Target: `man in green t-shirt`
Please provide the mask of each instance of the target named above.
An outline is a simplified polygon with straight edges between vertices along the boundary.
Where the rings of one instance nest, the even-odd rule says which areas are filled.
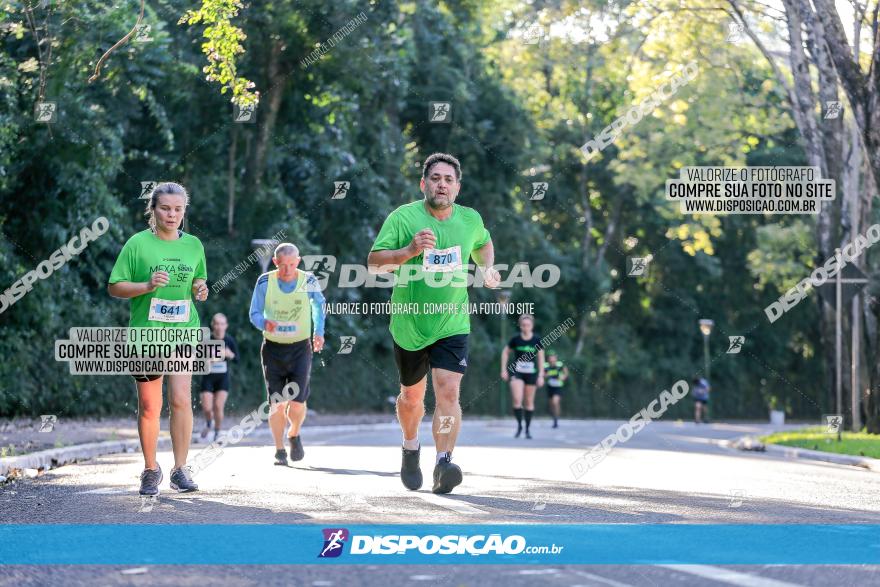
[[[385,220],[368,257],[370,271],[376,273],[394,271],[397,280],[391,298],[390,329],[400,380],[401,391],[397,401],[397,414],[403,433],[401,480],[407,489],[418,490],[422,484],[419,455],[418,427],[424,415],[424,398],[430,366],[436,401],[432,430],[437,453],[432,492],[447,493],[462,482],[462,470],[450,460],[461,423],[460,384],[467,366],[467,340],[470,329],[467,288],[469,258],[482,268],[482,280],[486,287],[497,287],[500,277],[494,267],[494,247],[480,216],[475,210],[454,203],[461,186],[461,167],[456,157],[437,152],[426,159],[420,184],[424,199],[397,208]]]

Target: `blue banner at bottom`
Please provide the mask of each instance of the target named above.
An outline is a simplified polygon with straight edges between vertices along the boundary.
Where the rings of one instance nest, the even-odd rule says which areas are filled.
[[[565,524],[553,525],[212,525],[0,525],[0,564],[98,564],[145,565],[198,564],[202,565],[399,564],[634,565],[675,564],[742,565],[783,564],[880,564],[880,525],[630,525],[608,524],[584,525]]]

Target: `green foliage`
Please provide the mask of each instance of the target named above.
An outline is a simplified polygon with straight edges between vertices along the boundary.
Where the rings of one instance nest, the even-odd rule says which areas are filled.
[[[126,377],[72,377],[53,357],[53,342],[72,326],[125,325],[128,305],[107,295],[105,283],[118,250],[129,236],[144,227],[141,181],[180,180],[192,193],[185,228],[205,243],[210,281],[215,282],[253,252],[249,242],[283,230],[305,255],[333,254],[339,263],[362,263],[387,212],[419,197],[420,162],[432,151],[448,151],[462,159],[464,176],[459,202],[479,210],[492,234],[498,263],[558,264],[562,281],[552,289],[513,288],[512,303],[534,303],[539,333],[545,334],[570,317],[577,324],[553,345],[572,372],[563,408],[572,416],[629,417],[674,383],[702,370],[702,344],[696,320],[708,316],[717,322],[711,342],[713,417],[765,418],[768,398],[777,397],[793,416],[816,417],[823,412],[816,304],[804,303],[771,326],[761,310],[807,265],[812,254],[809,220],[797,217],[683,217],[662,198],[663,183],[684,165],[805,164],[769,73],[746,48],[717,41],[726,29],[722,15],[657,19],[655,31],[634,4],[620,3],[403,2],[255,0],[245,8],[233,1],[204,0],[196,9],[181,0],[148,3],[152,41],[127,44],[114,53],[97,84],[85,84],[97,57],[130,30],[135,1],[112,6],[92,0],[35,11],[37,36],[52,52],[39,51],[22,2],[0,1],[0,288],[9,286],[98,216],[110,218],[112,230],[0,316],[0,415],[52,413],[66,415],[134,413],[134,383]],[[327,350],[315,359],[310,406],[327,411],[387,410],[399,386],[385,316],[333,315],[327,319]],[[248,306],[259,268],[255,265],[198,308],[205,323],[215,311],[225,313],[242,352],[229,401],[231,410],[251,410],[265,397],[259,363],[260,334],[248,322]],[[497,376],[500,349],[515,329],[515,317],[473,316],[470,366],[461,393],[467,414],[497,414],[507,387]],[[588,163],[578,148],[646,95],[670,71],[694,57],[701,61],[701,76]],[[338,273],[324,293],[329,301],[376,302],[390,298],[388,289],[336,287]],[[58,121],[50,126],[32,120],[41,71],[46,74],[46,99],[58,103]],[[362,11],[369,18],[306,68],[300,61]],[[234,124],[225,93],[240,105],[256,102],[250,79],[263,90],[255,124]],[[452,102],[453,124],[428,122],[429,101]],[[537,44],[524,44],[521,34],[536,21],[554,33]],[[627,277],[627,258],[652,257],[646,276]],[[355,353],[337,356],[339,336],[357,336]],[[346,200],[330,200],[334,180],[352,182]],[[742,354],[726,354],[729,335],[747,335]],[[544,200],[529,201],[533,181],[550,184]],[[721,53],[701,56],[701,39],[710,38]],[[471,301],[493,301],[493,291],[474,289]],[[688,417],[691,406],[681,401],[668,417]],[[205,27],[203,39],[193,28],[173,26],[181,20]]]
[[[202,0],[200,8],[187,11],[178,24],[205,24],[203,36],[206,40],[202,45],[202,52],[207,56],[208,65],[203,68],[207,81],[221,83],[221,93],[232,90],[232,102],[242,106],[256,105],[259,100],[259,93],[250,91],[256,86],[253,82],[237,75],[236,56],[245,52],[242,42],[248,37],[242,29],[232,24],[232,20],[237,16],[243,5],[239,0]]]

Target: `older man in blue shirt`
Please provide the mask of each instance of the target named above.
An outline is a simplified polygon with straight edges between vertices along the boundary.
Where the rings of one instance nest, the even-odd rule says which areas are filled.
[[[269,422],[275,443],[275,465],[288,466],[287,454],[283,444],[285,420],[290,424],[287,435],[289,441],[291,460],[298,461],[304,459],[304,452],[299,430],[306,416],[313,351],[320,352],[324,344],[324,299],[317,279],[311,274],[299,269],[300,255],[296,245],[284,242],[276,247],[273,258],[275,269],[260,276],[255,286],[250,307],[250,322],[262,332],[261,361],[269,399],[275,392],[288,399],[276,403],[269,417]]]

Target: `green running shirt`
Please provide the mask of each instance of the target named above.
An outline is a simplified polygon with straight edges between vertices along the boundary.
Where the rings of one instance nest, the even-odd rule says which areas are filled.
[[[192,296],[193,279],[207,279],[206,264],[203,245],[197,237],[181,232],[178,239],[171,241],[161,240],[150,230],[145,230],[132,236],[124,245],[111,272],[108,283],[129,282],[148,282],[155,271],[166,271],[169,275],[169,283],[148,294],[141,295],[130,299],[130,316],[129,327],[199,328],[201,324]]]
[[[442,338],[470,332],[470,320],[466,310],[469,299],[466,286],[467,268],[472,253],[489,242],[490,236],[478,212],[469,207],[453,204],[453,214],[444,221],[437,220],[426,211],[423,199],[399,207],[388,216],[382,226],[371,251],[394,250],[407,246],[418,231],[429,227],[436,237],[435,254],[429,255],[427,262],[440,268],[456,262],[462,266],[452,269],[454,285],[429,286],[428,282],[450,283],[446,271],[426,271],[417,279],[405,279],[405,285],[395,285],[391,299],[390,331],[395,342],[404,349],[412,351],[424,348]],[[421,309],[430,304],[455,304],[460,312],[426,312]],[[423,252],[402,265],[412,271],[422,267],[425,260]],[[419,313],[398,310],[418,305]],[[399,279],[401,269],[396,269],[394,279]]]

